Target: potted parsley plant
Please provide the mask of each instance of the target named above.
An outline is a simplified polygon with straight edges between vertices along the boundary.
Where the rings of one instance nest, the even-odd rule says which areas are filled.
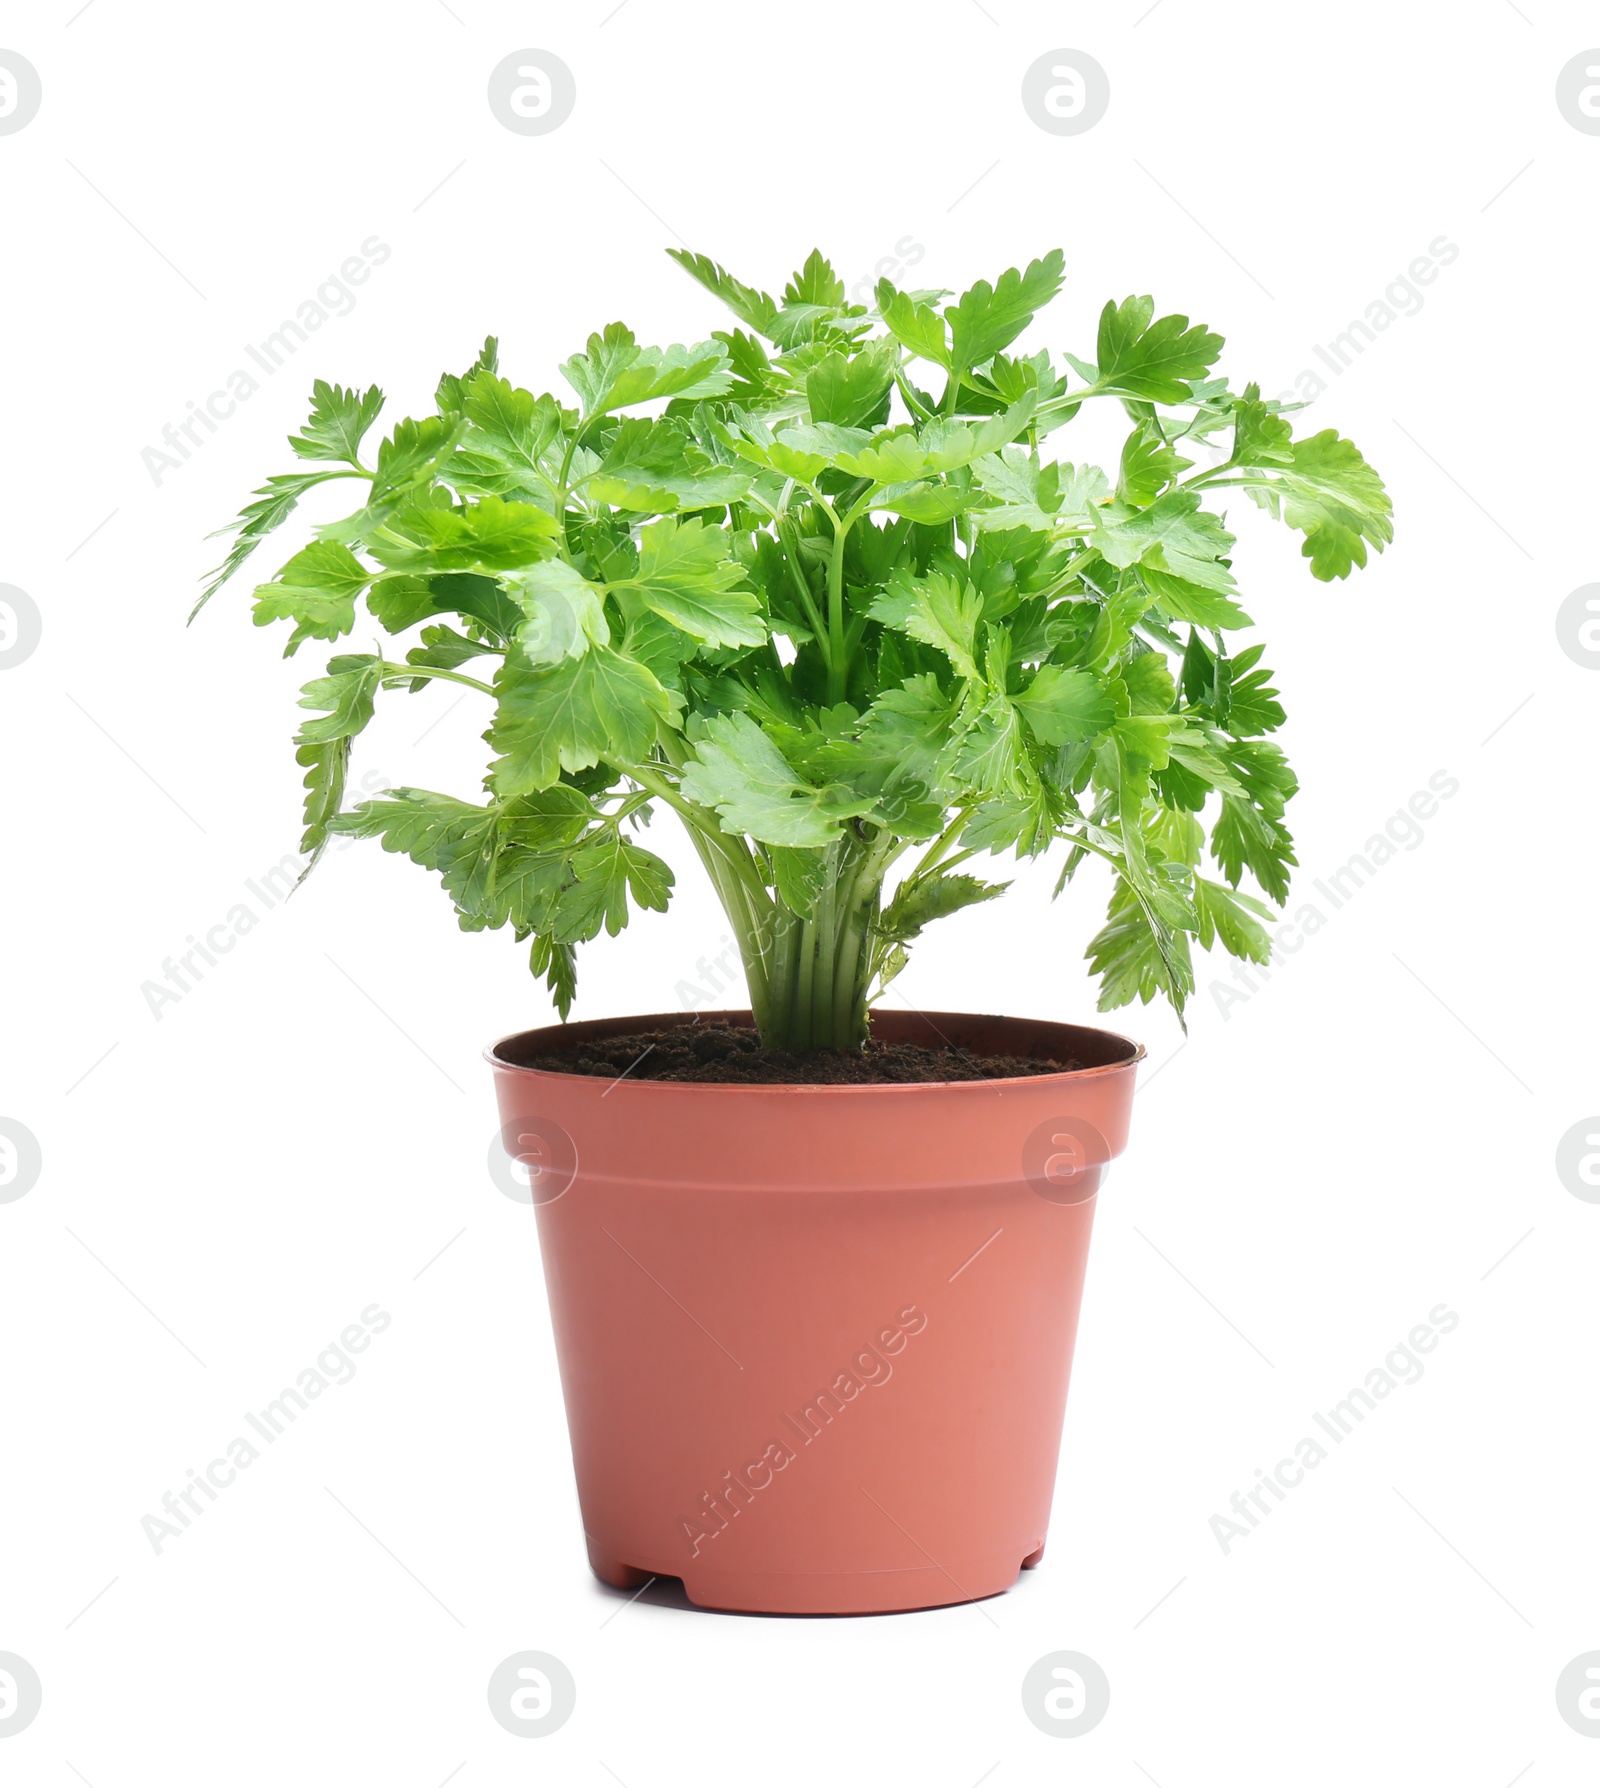
[[[1056,855],[1059,893],[1091,864],[1110,877],[1108,918],[1088,950],[1103,1009],[1192,992],[1196,946],[1263,961],[1294,858],[1284,815],[1296,778],[1271,736],[1285,717],[1241,601],[1222,503],[1247,499],[1298,531],[1314,578],[1342,579],[1392,538],[1381,479],[1332,428],[1296,437],[1286,406],[1215,373],[1222,338],[1137,296],[1104,306],[1092,361],[1015,347],[1064,280],[1059,250],[952,296],[879,284],[872,307],[856,304],[817,251],[774,298],[698,254],[670,252],[733,316],[699,343],[650,348],[613,322],[561,367],[567,393],[536,395],[501,375],[494,338],[465,372],[441,379],[434,409],[368,444],[384,398],[318,381],[292,469],[269,479],[242,514],[203,603],[318,486],[354,479],[360,499],[255,590],[255,621],[289,627],[285,650],[344,640],[366,616],[401,643],[379,653],[338,649],[303,692],[306,867],[335,833],[374,838],[438,875],[464,929],[510,928],[566,1021],[576,994],[579,947],[669,903],[674,873],[642,840],[649,819],[670,813],[686,830],[739,944],[750,1010],[568,1022],[503,1039],[491,1051],[508,1151],[526,1164],[538,1218],[591,1563],[613,1584],[672,1574],[707,1606],[823,1613],[919,1607],[997,1592],[1042,1554],[1095,1193],[1125,1135],[1139,1046],[1085,1025],[884,1009],[876,1004],[927,925],[1005,891],[988,864]],[[351,749],[378,706],[442,679],[482,698],[490,760],[480,792],[396,788],[344,810]],[[1057,458],[1056,443],[1088,404],[1119,406],[1128,432],[1112,467]]]

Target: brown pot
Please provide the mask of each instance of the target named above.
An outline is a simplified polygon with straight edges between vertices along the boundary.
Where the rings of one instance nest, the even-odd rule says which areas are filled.
[[[608,1584],[637,1587],[650,1575],[680,1577],[690,1601],[712,1608],[791,1613],[867,1613],[961,1602],[1004,1591],[1044,1550],[1096,1190],[1125,1141],[1140,1045],[1098,1029],[998,1017],[878,1012],[873,1034],[888,1041],[1081,1062],[1072,1073],[963,1083],[777,1087],[614,1080],[528,1069],[526,1060],[577,1041],[697,1022],[694,1014],[654,1015],[536,1030],[502,1040],[491,1051],[507,1153],[526,1163],[532,1185],[590,1563]],[[716,1012],[700,1022],[750,1023],[748,1012]]]

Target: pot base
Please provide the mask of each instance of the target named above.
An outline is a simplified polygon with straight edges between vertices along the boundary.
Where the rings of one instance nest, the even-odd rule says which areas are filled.
[[[715,1611],[800,1615],[864,1615],[921,1610],[981,1600],[1006,1592],[1018,1581],[1021,1570],[1036,1565],[1044,1550],[1042,1542],[1024,1557],[1015,1550],[964,1557],[949,1564],[853,1572],[809,1573],[716,1571],[654,1572],[619,1561],[591,1537],[587,1538],[590,1564],[599,1579],[618,1589],[638,1589],[656,1578],[674,1578],[682,1583],[685,1596],[695,1606]]]

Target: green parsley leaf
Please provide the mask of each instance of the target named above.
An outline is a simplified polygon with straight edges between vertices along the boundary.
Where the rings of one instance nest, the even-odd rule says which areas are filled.
[[[713,646],[750,646],[762,644],[768,636],[756,596],[745,586],[745,568],[727,556],[726,538],[719,530],[699,520],[664,519],[647,525],[641,533],[638,571],[618,585],[635,591],[646,607],[692,637]]]
[[[638,403],[669,397],[687,398],[717,396],[727,391],[732,382],[725,345],[712,339],[689,347],[678,344],[665,348],[640,347],[626,326],[614,322],[600,335],[591,335],[586,352],[567,361],[561,371],[582,399],[585,420]]]
[[[1097,385],[1103,390],[1158,403],[1180,403],[1191,397],[1191,382],[1203,378],[1222,350],[1224,340],[1201,325],[1190,326],[1186,316],[1170,315],[1154,321],[1154,303],[1151,297],[1130,296],[1119,304],[1107,303],[1099,321]]]
[[[1059,747],[1071,743],[1084,743],[1098,736],[1115,718],[1113,704],[1090,671],[1047,663],[1036,673],[1027,687],[1012,698],[1034,736],[1047,746]]]
[[[191,622],[209,600],[240,568],[266,536],[277,529],[294,511],[300,499],[308,490],[345,474],[337,471],[315,471],[272,476],[254,495],[255,500],[243,507],[235,523],[216,531],[210,538],[234,534],[233,542],[221,564],[208,574],[202,593],[187,617]]]
[[[1258,900],[1196,875],[1193,884],[1198,926],[1197,936],[1202,947],[1209,950],[1217,939],[1231,955],[1265,964],[1271,955],[1271,940],[1260,921],[1272,919],[1272,910]]]
[[[314,382],[312,412],[300,434],[289,438],[289,445],[300,458],[343,462],[358,466],[361,440],[383,406],[385,396],[375,384],[362,394],[318,379]]]
[[[1301,552],[1311,561],[1312,574],[1323,582],[1346,578],[1353,568],[1367,565],[1367,544],[1381,552],[1393,537],[1391,502],[1378,474],[1368,466],[1355,445],[1329,429],[1293,444],[1288,465],[1247,475],[1246,489],[1258,504],[1307,536]]]
[[[777,302],[767,294],[742,284],[708,257],[686,250],[669,248],[666,252],[727,306],[747,326],[770,339],[772,325],[778,309]]]
[[[1014,267],[1004,272],[994,286],[981,280],[961,296],[957,304],[946,308],[943,314],[951,329],[951,364],[962,372],[980,365],[1011,344],[1032,320],[1035,313],[1057,295],[1064,279],[1064,254],[1056,248],[1021,271]]]
[[[878,282],[876,299],[882,319],[892,336],[914,356],[949,369],[952,363],[945,322],[930,305],[896,289],[888,280]]]
[[[335,739],[299,745],[295,761],[305,769],[304,828],[299,849],[309,857],[297,881],[303,881],[320,859],[325,849],[331,823],[341,808],[351,752],[350,735],[344,735]]]
[[[530,664],[550,664],[582,656],[594,646],[611,644],[600,591],[565,561],[551,560],[502,578],[502,586],[527,616],[518,633],[519,643]]]
[[[809,847],[825,846],[839,836],[841,820],[869,810],[872,803],[840,787],[819,788],[804,782],[769,738],[745,713],[708,717],[691,761],[681,776],[682,792],[691,800],[720,814],[723,832],[744,833],[770,846]]]
[[[356,598],[374,576],[347,548],[320,540],[303,549],[282,568],[276,581],[257,587],[253,619],[258,627],[286,617],[298,623],[284,651],[290,657],[307,638],[334,640],[353,630]]]
[[[927,924],[972,905],[989,901],[1003,894],[1011,883],[985,883],[970,875],[946,874],[913,878],[904,883],[884,911],[881,921],[882,936],[897,942],[907,942],[919,935]]]
[[[960,676],[973,681],[977,676],[975,635],[984,605],[980,595],[949,572],[936,572],[918,579],[902,568],[894,573],[888,588],[874,600],[868,612],[873,619],[900,630],[945,654]]]
[[[586,770],[607,757],[626,763],[644,763],[655,744],[658,728],[674,714],[671,697],[649,670],[606,646],[596,646],[588,652],[553,665],[531,667],[516,653],[506,659],[495,682],[500,702],[487,740],[500,755],[489,771],[494,788],[504,796],[529,794],[551,787],[562,773]]]
[[[576,880],[563,891],[554,911],[554,936],[565,942],[583,941],[597,936],[603,924],[608,935],[616,936],[627,923],[629,896],[638,907],[665,912],[674,878],[670,867],[658,857],[636,845],[613,829],[574,854],[570,862]]]
[[[412,504],[398,511],[370,541],[368,550],[391,570],[414,572],[511,569],[526,566],[551,555],[560,530],[556,519],[543,509],[490,496],[457,509]]]
[[[853,355],[832,351],[810,368],[805,379],[812,422],[847,426],[882,425],[899,358],[890,339],[884,337]]]
[[[341,655],[329,660],[329,675],[306,684],[299,705],[312,710],[327,710],[319,718],[303,722],[295,742],[300,745],[315,745],[348,738],[360,732],[372,718],[376,694],[382,672],[382,661],[373,655]]]

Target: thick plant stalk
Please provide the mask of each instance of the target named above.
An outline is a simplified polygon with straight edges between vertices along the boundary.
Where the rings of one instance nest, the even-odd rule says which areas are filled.
[[[808,916],[792,911],[762,881],[753,852],[742,841],[709,834],[684,814],[686,824],[736,938],[749,989],[752,1012],[765,1047],[798,1054],[817,1049],[853,1049],[865,1042],[868,1033],[867,992],[872,956],[870,941],[877,921],[884,870],[903,845],[886,833],[867,839],[849,835],[829,847],[815,909]]]

